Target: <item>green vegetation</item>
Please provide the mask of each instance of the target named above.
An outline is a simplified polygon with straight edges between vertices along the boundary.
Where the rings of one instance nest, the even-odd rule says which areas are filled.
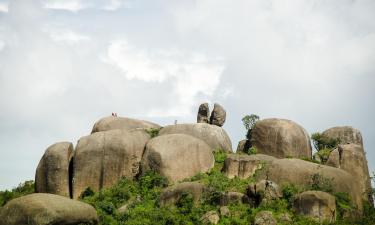
[[[254,127],[256,123],[260,118],[258,115],[252,114],[251,115],[247,115],[242,118],[242,121],[245,128],[247,132],[246,134],[246,138],[249,140],[251,140],[251,132]]]
[[[161,128],[147,128],[149,129],[145,129],[145,130],[151,137],[152,138],[157,137]]]
[[[257,150],[255,146],[251,147],[247,149],[245,149],[245,153],[250,155],[255,154],[257,154]]]
[[[332,149],[336,148],[339,143],[340,143],[340,139],[335,139],[327,137],[317,132],[318,133],[313,133],[311,137],[313,142],[313,144],[316,150],[319,151],[325,149]]]
[[[28,181],[23,182],[25,183],[21,183],[16,187],[9,191],[8,190],[2,191],[0,191],[0,207],[4,206],[7,202],[15,198],[20,197],[24,195],[30,194],[35,192],[34,181],[30,180]]]

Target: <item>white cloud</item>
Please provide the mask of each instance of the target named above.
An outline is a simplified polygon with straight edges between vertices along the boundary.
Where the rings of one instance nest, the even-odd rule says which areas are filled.
[[[5,12],[6,14],[9,10],[8,6],[8,2],[0,2],[0,12]]]
[[[81,34],[78,33],[71,30],[64,29],[60,30],[56,29],[48,29],[48,28],[44,30],[50,35],[50,36],[54,41],[59,42],[65,42],[69,44],[75,44],[79,42],[92,40],[91,39],[89,36],[88,36]]]
[[[103,8],[104,10],[113,11],[117,10],[123,7],[126,8],[130,8],[132,7],[131,3],[127,0],[109,0],[111,1],[106,1],[108,2]]]
[[[87,7],[87,5],[83,4],[82,1],[78,0],[45,0],[44,7],[49,9],[66,10],[74,12],[77,12]]]
[[[220,78],[224,68],[222,64],[224,60],[216,59],[209,59],[206,55],[199,53],[186,52],[174,49],[170,50],[152,49],[139,49],[131,45],[125,40],[113,41],[108,48],[107,57],[104,61],[116,66],[122,70],[126,78],[130,80],[134,79],[149,82],[157,82],[159,83],[167,81],[172,82],[173,89],[170,93],[176,96],[176,103],[174,107],[170,109],[155,109],[148,115],[159,116],[185,116],[189,113],[191,108],[194,104],[196,95],[200,94],[208,96],[212,96],[219,84]]]

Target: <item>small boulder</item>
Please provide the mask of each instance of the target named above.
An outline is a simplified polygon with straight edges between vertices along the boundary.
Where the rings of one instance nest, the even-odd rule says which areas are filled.
[[[199,203],[201,199],[206,187],[202,184],[197,182],[184,182],[175,185],[166,189],[161,193],[160,198],[160,205],[162,206],[171,205],[175,204],[180,200],[184,193],[189,194],[191,195],[195,204]]]
[[[91,205],[78,201],[67,198],[62,196],[42,193],[36,193],[17,198],[10,201],[2,208],[0,210],[0,225],[20,225],[24,224],[41,225],[67,225],[84,223],[91,224],[97,224],[98,222],[96,211]]]
[[[293,206],[297,214],[309,217],[321,223],[323,222],[327,222],[331,223],[336,221],[336,208],[335,197],[327,193],[319,191],[306,191],[296,196],[294,201]]]
[[[48,147],[40,161],[36,170],[35,179],[35,191],[39,193],[48,193],[55,194],[63,196],[70,197],[69,183],[70,181],[69,168],[70,162],[72,158],[73,152],[73,144],[69,142],[60,142],[52,145]]]
[[[254,220],[254,225],[276,225],[277,223],[277,222],[273,216],[272,212],[270,211],[261,211],[257,213]]]
[[[334,127],[326,130],[322,133],[322,137],[323,136],[334,139],[339,139],[341,144],[347,144],[349,143],[361,145],[363,146],[363,140],[360,131],[352,127],[348,126],[342,126],[340,127]]]
[[[263,164],[262,165],[263,160],[267,159],[268,160],[272,160],[273,156],[261,155],[262,154],[250,155],[228,154],[227,157],[224,162],[223,171],[225,175],[229,178],[232,178],[237,177],[243,179],[245,179],[254,175],[256,171],[262,168]]]
[[[251,144],[249,140],[245,139],[240,141],[239,141],[236,152],[238,154],[246,154],[246,153],[251,146]]]
[[[209,123],[210,112],[208,103],[202,103],[199,107],[197,118],[197,123]]]
[[[334,167],[339,168],[340,168],[340,157],[338,148],[335,148],[330,154],[328,159],[325,163],[325,165]]]
[[[141,160],[146,143],[151,137],[143,130],[133,130],[129,131],[123,130],[111,130],[107,131],[99,132],[80,138],[77,145],[74,157],[73,168],[73,198],[77,199],[86,188],[91,187],[95,192],[105,187],[109,187],[117,183],[122,177],[133,178],[138,174]]]
[[[215,103],[214,106],[214,108],[211,114],[210,119],[210,124],[215,125],[221,127],[224,125],[226,118],[226,112],[222,106],[217,103]]]
[[[292,220],[290,214],[288,213],[283,213],[279,215],[278,218],[279,222],[281,222],[283,224],[292,224]]]
[[[220,219],[220,218],[217,212],[215,211],[210,211],[206,213],[201,217],[201,220],[204,225],[205,224],[218,224],[218,223]]]
[[[156,128],[161,128],[161,126],[157,124],[148,121],[129,118],[125,117],[109,116],[101,119],[94,124],[93,128],[91,133],[118,129],[125,130],[131,130],[139,128],[143,129]]]
[[[282,194],[279,186],[275,183],[269,180],[261,180],[254,184],[250,184],[248,187],[248,196],[252,199],[256,206],[263,202],[269,202],[273,200],[275,200],[282,197]]]
[[[284,158],[289,157],[300,158],[304,157],[311,158],[312,156],[312,150],[309,135],[303,127],[292,121],[283,119],[277,119],[274,118],[270,119],[266,119],[258,121],[255,125],[251,132],[251,145],[255,147],[258,153],[269,155],[279,158]]]
[[[250,200],[247,195],[243,194],[244,193],[234,192],[226,192],[222,194],[220,198],[220,205],[223,206],[229,205],[232,204],[249,204],[250,202]]]
[[[164,135],[151,139],[147,144],[142,160],[142,172],[150,169],[155,171],[168,178],[169,182],[177,182],[195,175],[201,172],[208,172],[214,165],[214,159],[211,148],[206,143],[199,139],[189,135],[181,134],[172,134],[168,135]]]
[[[230,216],[230,211],[228,207],[229,206],[221,206],[219,210],[220,211],[220,215],[223,216]]]
[[[221,150],[225,152],[232,153],[232,144],[230,139],[228,135],[224,129],[220,127],[204,123],[197,123],[193,124],[180,124],[167,126],[163,128],[159,131],[159,136],[173,134],[184,134],[192,136],[201,140],[205,142],[210,146],[212,150]]]

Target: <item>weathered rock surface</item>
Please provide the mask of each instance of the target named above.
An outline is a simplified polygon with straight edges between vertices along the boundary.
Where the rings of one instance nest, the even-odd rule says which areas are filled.
[[[335,127],[328,129],[321,134],[324,136],[334,139],[339,139],[341,144],[345,144],[349,143],[358,144],[363,146],[363,140],[360,131],[352,127],[348,126],[343,126],[339,127]]]
[[[221,216],[230,216],[230,209],[226,206],[221,206],[219,210]]]
[[[281,189],[280,188],[276,183],[269,180],[260,180],[254,184],[250,184],[248,187],[248,196],[252,199],[256,206],[260,204],[262,202],[269,202],[273,200],[275,200],[282,197]]]
[[[91,187],[95,192],[105,187],[109,187],[113,185],[123,177],[133,178],[139,171],[139,166],[146,143],[151,137],[143,130],[134,130],[130,131],[122,130],[108,130],[110,131],[98,132],[81,138],[78,142],[74,156],[73,171],[73,198],[78,198],[83,191],[88,187]]]
[[[180,200],[184,193],[189,194],[191,195],[195,204],[199,203],[201,199],[206,188],[203,184],[196,182],[184,182],[175,185],[166,189],[161,193],[160,198],[160,205],[162,206],[171,205],[175,204]]]
[[[363,199],[367,200],[372,204],[372,199],[370,194],[371,188],[371,182],[369,173],[367,163],[366,157],[365,157],[362,145],[356,144],[342,144],[337,146],[339,147],[333,151],[332,151],[326,164],[332,166],[342,169],[353,175],[354,181],[359,187],[360,191],[362,194]]]
[[[250,202],[250,200],[247,195],[244,194],[239,192],[226,192],[224,193],[223,193],[220,199],[220,204],[221,206],[225,206],[231,204],[249,204]]]
[[[277,222],[273,216],[272,212],[270,211],[261,211],[257,213],[254,220],[254,225],[276,225],[277,223]]]
[[[197,123],[193,124],[180,124],[167,126],[161,129],[158,136],[173,134],[184,134],[189,135],[202,140],[208,144],[213,150],[218,150],[220,149],[226,152],[232,153],[232,144],[230,139],[225,130],[217,126],[212,125],[204,123]]]
[[[209,123],[210,117],[210,112],[208,103],[203,103],[199,106],[197,118],[197,123]]]
[[[190,135],[180,134],[172,134],[168,135],[162,135],[152,139],[148,142],[142,160],[142,172],[151,169],[168,178],[169,181],[176,182],[195,175],[200,172],[206,172],[214,166],[214,159],[211,148],[203,141]]]
[[[335,168],[330,166],[322,165],[298,159],[280,159],[270,156],[260,154],[250,155],[229,154],[225,161],[223,170],[224,174],[230,178],[236,177],[245,178],[251,176],[259,165],[261,165],[255,177],[257,181],[264,180],[271,180],[281,187],[286,184],[292,184],[304,187],[310,187],[312,183],[312,176],[317,175],[329,181],[332,186],[334,192],[347,192],[360,212],[362,211],[362,194],[357,183],[353,182],[353,175],[341,169]]]
[[[294,201],[293,206],[296,212],[301,215],[310,217],[320,223],[325,222],[335,222],[336,218],[336,208],[335,197],[327,193],[319,191],[306,191],[296,196]]]
[[[130,130],[140,128],[144,129],[155,128],[161,128],[161,126],[157,124],[148,121],[122,117],[108,116],[110,117],[105,117],[96,122],[94,125],[91,133],[118,129],[125,130]]]
[[[236,152],[238,154],[242,154],[246,153],[249,148],[250,148],[251,144],[249,140],[245,139],[240,141],[239,141]]]
[[[35,181],[35,188],[36,192],[43,193],[48,193],[60,195],[68,197],[70,196],[69,183],[69,167],[70,161],[72,157],[73,151],[73,147],[72,143],[68,142],[60,142],[52,145],[48,147],[40,161],[36,170]]]
[[[229,154],[225,160],[224,163],[223,172],[228,178],[232,178],[237,177],[244,179],[253,176],[257,170],[261,169],[263,165],[263,162],[267,162],[275,159],[274,157],[260,154],[252,155]]]
[[[10,201],[4,207],[0,209],[0,225],[24,225],[28,224],[37,225],[70,225],[84,223],[97,224],[98,222],[96,211],[91,205],[78,201],[67,198],[62,196],[42,193],[36,193],[17,198]]]
[[[206,213],[201,217],[201,220],[204,225],[205,224],[218,224],[218,223],[220,219],[220,218],[217,212],[215,211],[210,211]]]
[[[212,124],[221,127],[224,125],[226,118],[226,112],[225,110],[220,104],[216,103],[214,104],[214,108],[211,114],[210,119],[210,124]]]
[[[273,118],[271,119],[267,119],[261,120],[257,122],[252,130],[251,135],[251,145],[256,147],[258,153],[270,155],[279,158],[284,158],[288,156],[298,158],[304,157],[311,158],[312,156],[312,150],[309,136],[305,129],[296,123],[292,121],[283,119],[277,119]]]

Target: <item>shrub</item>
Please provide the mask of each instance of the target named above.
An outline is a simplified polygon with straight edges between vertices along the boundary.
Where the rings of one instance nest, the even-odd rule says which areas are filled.
[[[340,139],[337,138],[337,139],[330,138],[325,136],[320,133],[316,132],[318,133],[313,133],[311,137],[313,142],[313,144],[316,150],[319,151],[323,149],[332,149],[336,148],[339,143],[340,143]]]
[[[311,176],[311,181],[309,189],[312,190],[321,191],[329,193],[332,193],[333,189],[332,184],[332,179],[327,178],[318,173],[316,173]]]
[[[257,154],[257,150],[255,146],[254,146],[252,147],[251,147],[247,149],[245,149],[245,153],[249,155]]]
[[[30,194],[35,192],[35,184],[33,180],[28,180],[30,181],[25,181],[24,183],[20,183],[17,187],[9,191],[8,190],[2,191],[0,193],[0,207],[5,205],[6,203],[15,198],[17,198],[25,195]]]
[[[151,137],[152,138],[157,137],[159,133],[160,129],[161,128],[147,128],[149,129],[145,129],[145,130]]]

